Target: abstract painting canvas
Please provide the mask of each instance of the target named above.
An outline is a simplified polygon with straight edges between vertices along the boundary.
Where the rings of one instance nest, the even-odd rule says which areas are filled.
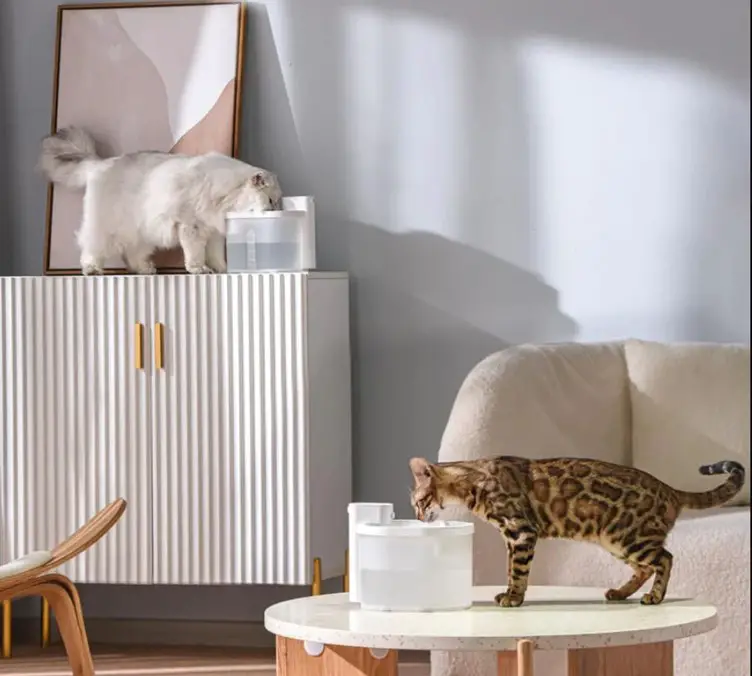
[[[63,5],[59,9],[52,120],[52,131],[71,125],[81,126],[95,136],[103,155],[110,156],[144,150],[194,154],[216,151],[237,157],[244,22],[244,4],[235,0],[226,2],[192,2],[116,3],[92,5]],[[80,272],[79,250],[76,238],[82,213],[83,193],[51,185],[48,193],[45,274],[76,274]],[[155,255],[156,268],[165,272],[182,272],[182,251],[176,250]],[[123,261],[117,258],[107,262],[107,272],[123,272]]]

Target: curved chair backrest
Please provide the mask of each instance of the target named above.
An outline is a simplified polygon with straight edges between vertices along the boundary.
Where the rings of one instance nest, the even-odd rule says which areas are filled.
[[[101,539],[119,520],[127,507],[125,499],[119,498],[101,510],[93,517],[71,535],[52,550],[53,561],[57,560],[56,566],[61,565],[89,548]]]
[[[59,567],[88,549],[101,539],[121,518],[127,506],[126,500],[118,498],[100,511],[65,540],[52,549],[52,559],[46,563],[37,567],[0,580],[0,597],[5,596],[4,592],[11,591],[15,587],[25,584],[32,579]]]

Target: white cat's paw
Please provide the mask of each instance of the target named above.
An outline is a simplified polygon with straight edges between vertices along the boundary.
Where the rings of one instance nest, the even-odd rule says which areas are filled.
[[[86,276],[97,275],[103,274],[103,269],[98,265],[94,263],[87,263],[82,265],[82,274]]]
[[[186,268],[187,272],[191,274],[211,274],[213,271],[209,266],[205,265],[199,265],[201,266],[193,265],[187,265]]]
[[[215,262],[210,265],[211,270],[216,273],[227,273],[227,266],[226,262]]]

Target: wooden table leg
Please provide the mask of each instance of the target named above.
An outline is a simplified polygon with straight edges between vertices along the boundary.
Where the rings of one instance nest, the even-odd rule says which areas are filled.
[[[517,656],[516,652],[510,651],[498,652],[497,669],[498,676],[517,676]]]
[[[397,676],[397,651],[389,650],[382,658],[376,650],[377,657],[367,648],[359,648],[340,646],[325,646],[320,654],[312,655],[306,650],[304,642],[277,636],[276,641],[276,660],[277,676]]]
[[[534,668],[533,664],[534,654],[534,645],[532,641],[528,640],[523,640],[518,642],[517,657],[517,662],[518,676],[534,676]]]
[[[497,671],[499,676],[534,676],[534,643],[529,640],[519,640],[516,652],[508,651],[498,653]]]
[[[668,642],[595,649],[582,649],[568,651],[568,676],[673,676],[673,642]]]

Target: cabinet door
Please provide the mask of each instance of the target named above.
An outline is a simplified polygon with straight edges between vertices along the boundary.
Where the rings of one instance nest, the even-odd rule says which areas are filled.
[[[25,413],[27,403],[34,394],[27,389],[33,385],[29,381],[29,367],[33,362],[26,336],[28,311],[24,304],[26,283],[22,278],[1,277],[0,282],[0,564],[18,557],[19,521],[25,514],[17,509],[19,494],[24,495],[24,486],[19,484],[18,459],[29,445],[29,437],[34,431],[29,429],[29,421]]]
[[[155,582],[173,584],[269,583],[305,584],[309,577],[307,509],[305,339],[305,276],[300,274],[258,274],[244,275],[165,276],[155,279],[154,322],[164,324],[164,368],[156,373],[153,382],[155,403]]]
[[[128,500],[128,510],[114,530],[87,552],[60,569],[78,582],[121,583],[151,582],[152,554],[151,527],[151,445],[148,370],[135,368],[136,323],[145,321],[152,283],[146,278],[31,278],[5,283],[4,370],[9,376],[4,392],[5,401],[3,465],[3,524],[10,536],[9,555],[14,557],[33,550],[49,548],[66,537],[112,499],[121,496]]]

